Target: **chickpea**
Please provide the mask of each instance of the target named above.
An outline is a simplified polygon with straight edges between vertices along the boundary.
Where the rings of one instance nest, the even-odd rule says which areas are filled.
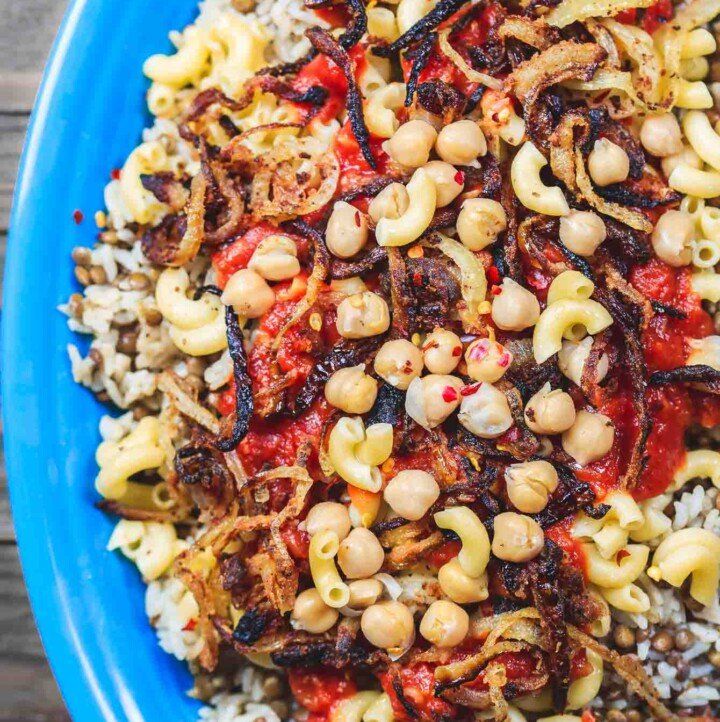
[[[588,257],[593,255],[606,238],[607,233],[604,221],[599,215],[591,211],[584,211],[572,210],[568,215],[561,218],[559,225],[559,237],[562,243],[571,251],[581,256]]]
[[[563,374],[577,385],[581,385],[583,373],[591,352],[594,341],[590,335],[578,342],[566,340],[562,341],[562,347],[558,354],[558,367]],[[591,380],[595,383],[600,383],[607,375],[609,368],[609,359],[607,354],[602,354],[596,365],[596,378]]]
[[[673,113],[668,112],[662,114],[649,116],[644,120],[640,132],[640,140],[645,149],[652,155],[663,158],[679,153],[683,150],[682,132],[678,121]]]
[[[317,589],[313,588],[304,591],[297,596],[291,616],[292,626],[296,629],[306,631],[313,634],[321,634],[332,628],[339,618],[338,610],[328,606],[323,601]]]
[[[535,325],[540,315],[540,306],[538,300],[534,294],[507,276],[499,287],[500,293],[495,295],[492,303],[491,316],[493,321],[498,328],[508,331],[520,331]]]
[[[525,513],[537,513],[543,510],[547,505],[549,496],[558,487],[558,475],[556,470],[549,462],[542,460],[537,460],[509,465],[506,469],[505,474],[506,489],[509,499],[518,510]]]
[[[430,473],[420,470],[403,470],[390,480],[384,491],[384,499],[395,513],[407,520],[416,521],[423,517],[440,496],[440,489],[435,479]]]
[[[336,323],[337,331],[343,338],[354,339],[370,337],[384,333],[389,328],[390,322],[389,309],[385,300],[375,292],[366,291],[345,298],[338,306]]]
[[[275,293],[262,276],[250,269],[241,269],[233,274],[227,282],[221,298],[222,302],[228,306],[232,306],[238,315],[248,318],[259,318],[269,311],[275,301]]]
[[[349,513],[347,507],[341,503],[333,502],[321,502],[311,508],[305,520],[305,528],[308,534],[312,536],[322,531],[330,530],[336,533],[340,541],[346,538],[350,532],[351,528],[351,522]]]
[[[401,125],[391,138],[383,143],[382,148],[395,162],[408,168],[418,168],[425,165],[428,161],[430,153],[437,137],[437,132],[433,126],[423,120],[416,119]]]
[[[356,276],[345,279],[340,279],[332,280],[330,284],[331,290],[343,296],[348,296],[361,293],[368,290],[367,286],[361,278]]]
[[[381,582],[376,579],[371,578],[369,579],[362,579],[353,581],[349,583],[350,597],[348,606],[353,609],[364,609],[375,603],[379,599],[383,592],[383,586]]]
[[[531,397],[526,405],[524,414],[527,425],[534,432],[540,434],[555,434],[564,432],[572,426],[575,421],[576,415],[573,399],[570,395],[560,389],[551,390],[550,384],[546,383],[536,394]]]
[[[471,604],[488,599],[487,574],[477,578],[471,577],[465,573],[456,557],[442,566],[438,572],[438,581],[443,592],[453,601],[459,604]]]
[[[492,199],[480,198],[471,198],[463,201],[456,225],[459,238],[466,247],[473,251],[478,251],[483,249],[494,242],[499,234],[507,228],[507,217],[504,209],[500,203]]]
[[[692,261],[692,255],[691,242],[695,235],[695,228],[693,219],[687,212],[676,210],[668,210],[659,218],[651,236],[651,240],[654,251],[660,259],[674,267],[686,266]]]
[[[328,402],[333,406],[351,414],[361,414],[369,412],[376,400],[378,385],[376,380],[364,372],[364,364],[353,367],[343,368],[334,373],[325,385],[325,396]]]
[[[374,362],[375,372],[389,384],[401,390],[407,390],[413,380],[419,376],[423,368],[423,355],[419,348],[408,340],[398,339],[383,344],[376,355]]]
[[[385,601],[370,606],[363,613],[361,619],[361,630],[370,644],[376,647],[386,649],[404,649],[410,645],[414,637],[414,622],[412,613],[403,603],[395,601]]]
[[[409,196],[406,187],[400,183],[394,182],[385,187],[369,204],[368,213],[373,222],[377,224],[381,218],[396,219],[403,215],[409,206]]]
[[[593,148],[588,157],[588,170],[592,180],[596,185],[605,186],[626,180],[629,174],[629,157],[624,149],[604,137],[595,141]]]
[[[436,186],[437,198],[436,203],[437,207],[444,207],[450,204],[462,191],[464,187],[464,174],[452,165],[442,161],[431,161],[423,167],[424,169]]]
[[[512,415],[506,397],[500,390],[488,383],[482,382],[478,385],[470,388],[463,397],[458,419],[463,426],[474,434],[482,438],[498,438],[513,425]]]
[[[359,527],[352,530],[340,544],[337,556],[338,563],[345,576],[351,579],[370,577],[379,571],[384,561],[384,551],[378,539],[370,530],[363,527]]]
[[[432,644],[440,648],[448,648],[457,646],[465,639],[469,630],[469,617],[466,611],[452,601],[440,600],[432,603],[424,614],[419,627],[420,634]]]
[[[425,366],[432,374],[449,374],[456,368],[462,356],[463,347],[460,338],[453,332],[437,326],[426,338],[422,348]]]
[[[702,161],[696,152],[690,146],[685,146],[679,153],[663,158],[661,164],[664,175],[668,178],[676,167],[682,165],[686,165],[696,169],[702,169]]]
[[[478,338],[470,344],[465,353],[465,358],[467,369],[467,373],[473,380],[494,383],[502,377],[510,366],[513,360],[513,354],[501,344],[486,338]]]
[[[577,413],[575,422],[572,427],[563,434],[561,440],[563,449],[577,462],[583,466],[601,458],[611,449],[614,439],[614,426],[610,418],[600,413],[582,410]]]
[[[366,245],[368,238],[368,223],[366,215],[345,201],[337,201],[334,206],[326,228],[326,245],[331,253],[340,258],[350,258],[359,252]]]
[[[468,119],[464,119],[449,124],[442,128],[438,134],[435,146],[437,152],[441,159],[455,165],[467,165],[473,162],[479,156],[484,156],[487,152],[487,144],[484,134],[477,123]]]
[[[413,380],[407,390],[405,402],[405,409],[409,416],[424,428],[429,430],[441,424],[459,406],[461,398],[460,390],[463,386],[462,380],[454,376],[431,374],[422,378],[417,378]]]
[[[270,235],[259,243],[248,264],[248,268],[252,269],[268,281],[280,281],[294,278],[300,271],[300,264],[297,258],[297,246],[291,238],[281,235]]]
[[[513,562],[525,562],[536,557],[542,550],[544,543],[544,532],[538,523],[529,516],[512,512],[504,512],[494,517],[494,534],[491,548],[494,555],[500,559]]]

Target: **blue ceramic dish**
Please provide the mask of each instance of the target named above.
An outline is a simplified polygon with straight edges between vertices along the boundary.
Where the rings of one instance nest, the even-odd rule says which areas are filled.
[[[73,384],[66,352],[68,342],[84,343],[70,333],[55,307],[76,290],[69,253],[75,245],[91,245],[96,232],[92,217],[102,205],[102,190],[112,168],[119,166],[139,140],[141,129],[150,122],[144,107],[145,82],[141,72],[143,60],[151,53],[168,49],[167,31],[185,26],[196,13],[196,0],[76,0],[72,1],[49,61],[26,144],[16,193],[5,276],[2,381],[5,442],[13,512],[24,571],[35,615],[49,659],[75,722],[195,720],[198,705],[184,695],[193,681],[183,665],[161,651],[145,617],[142,582],[132,564],[104,550],[113,523],[93,507],[94,452],[98,439],[97,422],[103,410],[89,392]],[[78,225],[72,221],[75,209],[83,211],[86,220]]]

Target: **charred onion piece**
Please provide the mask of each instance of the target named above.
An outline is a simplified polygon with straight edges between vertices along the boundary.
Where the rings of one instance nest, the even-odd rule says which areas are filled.
[[[340,46],[345,50],[349,50],[357,44],[366,32],[368,22],[366,10],[363,0],[347,0],[346,4],[348,5],[352,13],[352,20],[344,33],[340,36],[339,41]]]
[[[417,87],[420,74],[425,68],[429,60],[437,38],[437,33],[429,33],[420,43],[417,47],[406,53],[405,57],[413,62],[408,78],[406,92],[405,106],[408,107],[412,105],[413,100]]]
[[[387,260],[387,250],[379,246],[376,246],[363,256],[353,261],[332,258],[330,269],[330,278],[337,280],[342,280],[367,273],[380,263]]]
[[[352,131],[364,157],[371,168],[375,169],[377,164],[370,148],[370,136],[364,119],[361,93],[354,76],[352,62],[346,50],[325,30],[315,27],[307,30],[306,34],[313,46],[319,52],[329,57],[342,71],[348,84],[348,88],[346,100],[348,114]]]
[[[703,390],[709,393],[716,394],[720,394],[720,371],[707,365],[702,364],[679,367],[665,371],[656,371],[650,376],[649,383],[650,386],[658,386],[676,383],[686,383],[697,385]]]
[[[453,15],[468,0],[441,0],[438,4],[402,35],[390,44],[373,48],[372,52],[381,57],[387,57],[411,45],[421,39],[434,30],[443,22]]]

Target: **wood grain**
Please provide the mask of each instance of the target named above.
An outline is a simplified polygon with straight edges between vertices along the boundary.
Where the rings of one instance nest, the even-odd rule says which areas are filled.
[[[8,501],[4,459],[0,454],[0,722],[69,722],[69,717],[47,663],[29,606],[18,559]],[[2,0],[0,18],[0,269],[4,266],[5,252],[13,186],[29,115],[47,54],[65,9],[66,0]]]

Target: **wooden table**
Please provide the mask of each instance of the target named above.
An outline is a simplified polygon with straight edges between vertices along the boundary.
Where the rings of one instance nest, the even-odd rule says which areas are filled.
[[[0,458],[0,722],[67,722],[69,718],[49,668],[32,618],[18,561],[8,503],[4,466]],[[66,0],[2,0],[0,16],[0,265],[4,260],[13,185],[29,115],[46,56],[66,6]]]

